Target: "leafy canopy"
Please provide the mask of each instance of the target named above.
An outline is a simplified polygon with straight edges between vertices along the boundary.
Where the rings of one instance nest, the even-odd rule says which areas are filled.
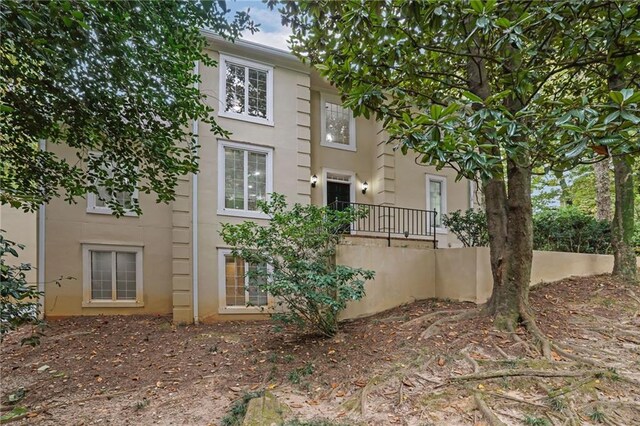
[[[338,331],[338,313],[345,308],[348,301],[361,299],[365,295],[364,282],[374,278],[373,271],[335,264],[336,246],[344,230],[356,219],[362,216],[362,212],[352,209],[341,211],[319,206],[295,204],[289,209],[284,195],[273,193],[269,202],[259,201],[260,211],[270,218],[266,226],[250,221],[239,224],[223,223],[221,233],[223,239],[232,249],[232,253],[253,265],[269,265],[269,267],[250,268],[249,277],[260,289],[269,293],[286,310],[278,310],[274,315],[275,319],[304,326],[325,336],[332,336]]]
[[[526,169],[564,170],[573,167],[576,163],[600,156],[600,145],[619,153],[634,152],[639,149],[637,129],[640,94],[636,88],[640,59],[640,31],[638,2],[578,0],[546,2],[466,1],[402,1],[366,2],[347,0],[342,2],[321,1],[281,2],[279,10],[293,32],[291,42],[293,51],[313,65],[321,74],[342,91],[345,103],[357,114],[372,115],[383,121],[392,142],[405,153],[409,150],[417,151],[423,163],[454,167],[462,175],[501,176],[502,165],[507,159]],[[610,94],[605,77],[610,66],[631,71],[628,88]]]
[[[206,41],[199,29],[208,27],[229,40],[238,37],[243,30],[258,30],[246,12],[237,12],[231,20],[224,1],[135,1],[6,0],[0,3],[0,23],[3,35],[0,39],[0,149],[0,202],[32,211],[41,203],[49,201],[61,191],[68,202],[88,192],[97,193],[96,184],[105,186],[109,195],[119,192],[156,192],[158,201],[172,200],[178,176],[197,171],[196,136],[189,131],[191,119],[211,124],[214,133],[225,134],[212,118],[212,109],[195,86],[200,77],[193,73],[195,60],[212,67],[216,64],[203,50]],[[64,144],[75,150],[77,158],[65,159],[50,150],[43,152],[38,149],[39,140],[46,140],[49,145]],[[123,208],[116,201],[110,201],[111,207],[122,214]],[[134,199],[132,208],[139,213],[139,204]],[[92,152],[102,152],[101,156],[88,156]]]

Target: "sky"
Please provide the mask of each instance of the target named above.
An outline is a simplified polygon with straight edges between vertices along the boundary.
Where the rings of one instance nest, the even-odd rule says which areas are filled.
[[[291,32],[288,27],[282,26],[280,16],[277,11],[270,11],[266,5],[260,1],[246,0],[238,0],[234,1],[227,1],[227,7],[234,13],[239,10],[245,10],[250,9],[250,16],[255,22],[260,24],[260,31],[252,35],[248,32],[241,38],[251,41],[288,51],[287,43],[286,41]]]

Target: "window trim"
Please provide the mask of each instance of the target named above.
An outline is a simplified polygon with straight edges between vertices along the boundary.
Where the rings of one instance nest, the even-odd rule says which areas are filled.
[[[441,198],[441,209],[440,216],[447,214],[447,176],[425,174],[426,180],[425,194],[426,196],[426,210],[435,210],[431,207],[430,190],[430,181],[436,181],[441,182],[442,193]],[[436,234],[448,234],[448,229],[443,226],[436,226]]]
[[[143,247],[139,246],[100,244],[82,244],[83,268],[83,296],[82,307],[144,307],[143,282]],[[91,299],[91,251],[103,251],[136,253],[136,300],[115,300],[114,288],[112,288],[112,300],[98,300]]]
[[[91,214],[95,214],[112,215],[114,210],[108,206],[96,206],[97,194],[89,192],[87,195],[87,205],[86,212]],[[137,213],[132,210],[125,210],[123,216],[132,217],[139,217]],[[139,199],[139,194],[138,189],[136,188],[131,195],[131,198]],[[91,156],[101,156],[103,153],[93,151],[88,154]]]
[[[265,125],[274,126],[273,113],[274,106],[273,97],[273,82],[274,66],[258,62],[251,61],[241,58],[222,53],[219,54],[219,105],[218,116],[227,118],[240,120]],[[226,83],[227,61],[247,68],[253,68],[267,73],[267,94],[266,105],[267,109],[266,118],[262,118],[248,115],[248,112],[242,113],[238,113],[226,111]],[[248,99],[245,95],[245,104],[248,103]],[[247,111],[246,105],[244,110]]]
[[[354,115],[353,117],[353,112],[347,109],[350,113],[349,128],[349,145],[329,142],[326,141],[326,102],[337,104],[342,106],[342,102],[338,96],[320,92],[320,127],[321,131],[320,140],[320,145],[325,147],[339,149],[353,152],[357,151],[356,140],[356,123]]]
[[[262,219],[269,219],[269,217],[262,212],[242,209],[231,209],[225,207],[225,147],[233,148],[242,150],[246,152],[253,152],[266,154],[266,196],[268,200],[273,190],[273,148],[241,143],[220,139],[218,143],[218,159],[217,163],[218,173],[218,183],[217,187],[218,193],[218,203],[217,214],[223,216],[231,216]],[[245,196],[247,191],[246,184],[246,172],[245,175]]]
[[[225,256],[231,254],[233,250],[226,248],[218,248],[218,314],[267,314],[274,308],[274,300],[271,294],[267,293],[267,305],[261,307],[255,306],[226,306],[226,285],[225,262]],[[272,269],[270,265],[268,265],[268,271]],[[245,266],[247,263],[245,260]]]

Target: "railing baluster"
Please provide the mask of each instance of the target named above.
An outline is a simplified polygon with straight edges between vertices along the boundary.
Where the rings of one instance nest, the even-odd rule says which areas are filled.
[[[336,200],[329,204],[329,208],[340,210],[347,208],[352,208],[365,212],[365,216],[359,217],[350,225],[349,229],[354,232],[358,232],[378,234],[386,234],[389,247],[391,244],[391,239],[392,235],[401,235],[406,237],[413,236],[426,238],[433,235],[434,244],[436,244],[436,219],[437,211],[397,207],[385,205],[378,205],[359,203],[354,203]]]

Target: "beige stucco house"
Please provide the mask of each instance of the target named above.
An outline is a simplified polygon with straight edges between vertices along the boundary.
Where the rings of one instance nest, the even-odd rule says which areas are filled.
[[[326,204],[336,200],[388,207],[386,212],[372,210],[381,223],[352,230],[355,235],[386,238],[391,227],[397,240],[418,240],[432,248],[436,239],[438,248],[461,246],[458,241],[440,225],[440,215],[449,211],[464,210],[477,203],[472,182],[455,180],[455,171],[417,165],[413,156],[404,156],[387,143],[379,122],[355,117],[342,107],[336,90],[290,53],[243,41],[232,44],[210,36],[210,54],[220,62],[218,68],[196,67],[202,81],[199,88],[217,112],[216,121],[232,135],[227,139],[217,138],[205,123],[192,123],[200,144],[200,174],[183,178],[179,183],[176,200],[170,204],[155,204],[153,196],[139,194],[143,215],[116,218],[98,197],[92,196],[73,205],[56,198],[35,216],[10,215],[1,210],[4,229],[28,226],[37,230],[37,237],[29,233],[39,268],[38,283],[45,291],[44,312],[47,317],[108,314],[172,314],[176,322],[253,318],[264,314],[254,306],[269,303],[269,296],[245,286],[245,261],[232,258],[218,233],[222,223],[264,219],[256,210],[256,201],[275,191],[286,195],[290,202]],[[437,211],[436,222],[416,216],[425,211]],[[74,155],[67,147],[47,146],[61,155]],[[424,229],[408,228],[410,220],[426,222]],[[398,221],[403,213],[409,222],[390,225],[390,215]],[[61,276],[70,277],[57,286],[53,281]],[[434,267],[425,263],[425,270]]]

